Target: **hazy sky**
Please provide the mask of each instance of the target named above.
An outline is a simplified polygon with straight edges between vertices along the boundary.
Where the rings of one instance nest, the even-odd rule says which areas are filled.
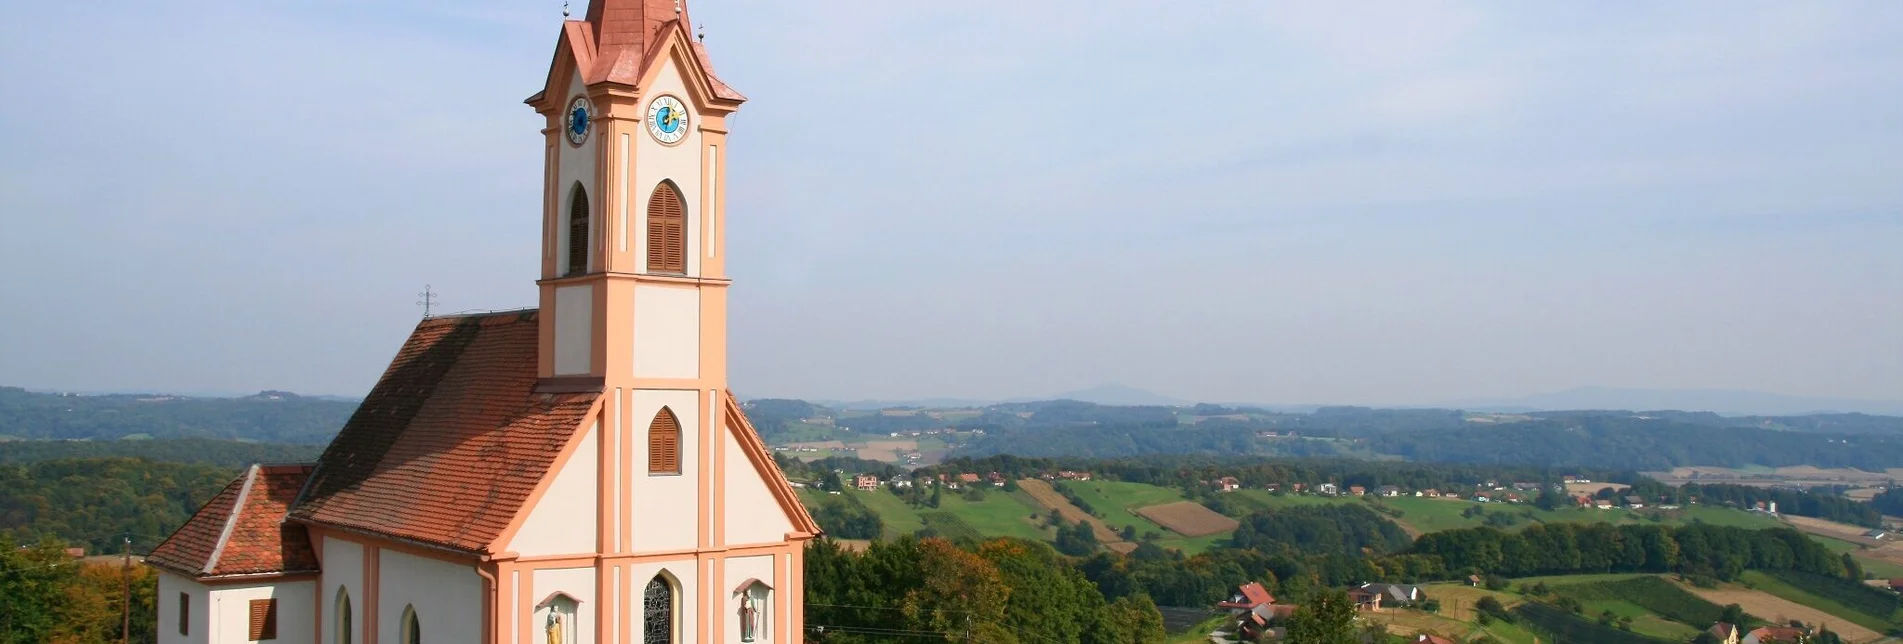
[[[693,0],[719,73],[751,99],[733,122],[729,178],[733,385],[741,395],[842,398],[1041,395],[1113,381],[1197,400],[1393,404],[1527,394],[1579,386],[1755,389],[1814,396],[1903,399],[1903,2],[1454,3],[1404,2],[960,2]],[[39,388],[363,394],[420,316],[416,294],[431,283],[449,311],[534,305],[542,122],[521,100],[540,88],[558,32],[560,0],[175,1],[10,2],[0,17],[0,383]]]

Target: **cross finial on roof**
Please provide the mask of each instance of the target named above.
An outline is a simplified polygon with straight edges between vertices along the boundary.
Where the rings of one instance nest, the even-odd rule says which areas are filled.
[[[681,0],[675,0],[674,5],[674,10],[677,15],[683,13],[683,8]]]
[[[562,14],[565,19],[570,16],[569,3],[565,0],[562,6]]]

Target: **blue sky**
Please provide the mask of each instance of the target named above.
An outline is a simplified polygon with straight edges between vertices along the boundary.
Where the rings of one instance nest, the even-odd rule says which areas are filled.
[[[1484,3],[1039,2],[1017,4],[694,0],[720,75],[752,99],[733,122],[729,176],[733,386],[743,395],[838,398],[1040,395],[1115,381],[1187,399],[1289,403],[1420,404],[1459,398],[1517,396],[1578,386],[1753,389],[1812,396],[1903,399],[1903,45],[1903,5],[1882,2]],[[13,3],[0,16],[0,374],[0,383],[40,388],[363,393],[419,316],[415,293],[431,283],[449,311],[532,306],[539,196],[539,118],[520,101],[540,87],[558,29],[560,2],[412,1]]]

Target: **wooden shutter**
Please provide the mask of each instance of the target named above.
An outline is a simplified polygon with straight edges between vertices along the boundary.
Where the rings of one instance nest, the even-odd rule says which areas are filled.
[[[255,641],[276,640],[277,617],[276,599],[258,599],[249,601],[249,626],[250,640]]]
[[[178,612],[178,633],[181,635],[189,635],[190,595],[186,593],[179,593]]]
[[[679,193],[672,183],[662,182],[655,190],[648,201],[647,218],[648,243],[647,252],[648,271],[656,273],[686,273],[686,223],[683,203]]]
[[[649,466],[651,474],[680,474],[679,454],[680,450],[680,429],[678,420],[671,410],[664,407],[651,422],[649,430]]]
[[[578,275],[587,271],[590,242],[590,228],[589,204],[584,190],[577,184],[571,204],[568,251],[569,255],[566,275]]]

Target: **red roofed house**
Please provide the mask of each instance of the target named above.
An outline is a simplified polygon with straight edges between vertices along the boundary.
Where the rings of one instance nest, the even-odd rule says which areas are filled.
[[[1217,603],[1218,608],[1228,610],[1233,614],[1239,614],[1274,602],[1274,598],[1260,583],[1250,582],[1239,587],[1237,591],[1230,600]]]
[[[538,309],[430,318],[418,324],[359,408],[313,465],[254,465],[146,558],[159,571],[158,628],[160,644],[249,642],[410,644],[415,642],[653,644],[802,641],[802,546],[819,532],[727,388],[727,301],[723,173],[728,118],[745,99],[715,77],[682,4],[673,0],[592,0],[584,19],[563,22],[545,84],[526,102],[544,117],[544,196],[541,223]]]

